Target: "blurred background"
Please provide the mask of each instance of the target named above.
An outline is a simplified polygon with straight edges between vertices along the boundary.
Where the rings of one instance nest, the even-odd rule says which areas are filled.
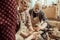
[[[42,10],[45,12],[45,14],[46,14],[47,18],[49,18],[49,19],[57,19],[57,20],[60,19],[60,0],[30,0],[31,1],[31,6],[33,9],[34,5],[36,3],[36,1],[39,2],[42,7]],[[58,18],[58,19],[57,18]]]
[[[35,3],[38,2],[39,2],[43,11],[48,19],[50,24],[56,27],[60,28],[60,0],[30,0],[31,2],[31,6],[32,4],[31,8],[33,8]]]
[[[59,39],[60,40],[60,0],[29,0],[30,1],[30,9],[32,9],[34,7],[35,4],[36,3],[38,2],[38,3],[41,3],[39,5],[41,5],[41,9],[44,12],[48,20],[48,23],[52,26],[53,29],[55,30],[52,33],[54,36],[52,36],[52,38],[55,37],[55,38],[58,37]],[[48,39],[48,40],[50,40]],[[28,1],[28,0],[27,0]],[[58,39],[57,40],[58,40]]]

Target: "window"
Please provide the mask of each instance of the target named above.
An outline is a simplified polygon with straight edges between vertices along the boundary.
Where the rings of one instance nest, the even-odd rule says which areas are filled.
[[[39,2],[43,5],[47,5],[48,6],[53,4],[57,4],[58,0],[38,0],[36,1],[41,1]]]

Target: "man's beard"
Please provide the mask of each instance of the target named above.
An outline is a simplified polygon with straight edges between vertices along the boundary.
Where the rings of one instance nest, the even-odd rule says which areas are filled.
[[[39,11],[35,11],[35,13],[39,13]]]
[[[38,13],[41,11],[38,10],[33,12]]]

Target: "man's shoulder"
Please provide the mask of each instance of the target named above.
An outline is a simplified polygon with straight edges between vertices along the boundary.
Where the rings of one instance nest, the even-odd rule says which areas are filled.
[[[33,10],[34,9],[30,9],[29,12],[32,12]]]
[[[44,13],[41,9],[39,13],[39,14],[44,15]]]
[[[30,9],[29,12],[30,16],[33,11],[33,9]]]

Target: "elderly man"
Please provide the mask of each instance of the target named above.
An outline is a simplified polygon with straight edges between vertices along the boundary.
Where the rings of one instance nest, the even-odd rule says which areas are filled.
[[[33,26],[38,26],[42,29],[43,29],[47,26],[46,19],[45,15],[44,14],[41,9],[40,3],[36,3],[33,9],[30,9],[29,13],[30,13],[32,21]]]
[[[16,27],[17,23],[17,12],[16,1],[14,0],[0,0],[0,40],[15,40]]]

